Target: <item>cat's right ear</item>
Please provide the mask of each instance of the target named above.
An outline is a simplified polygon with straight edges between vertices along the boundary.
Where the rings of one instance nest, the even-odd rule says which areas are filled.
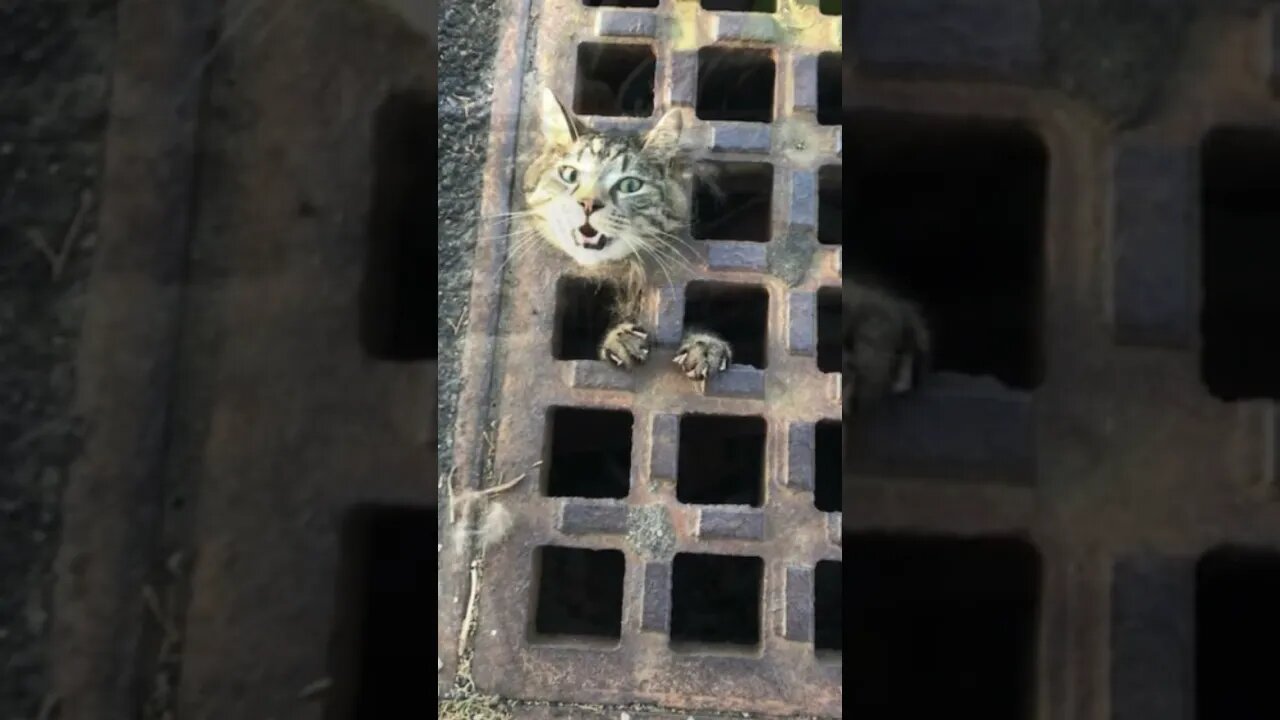
[[[543,136],[552,146],[566,146],[572,144],[577,138],[573,122],[568,112],[550,89],[544,87],[541,92],[540,103],[540,123]]]

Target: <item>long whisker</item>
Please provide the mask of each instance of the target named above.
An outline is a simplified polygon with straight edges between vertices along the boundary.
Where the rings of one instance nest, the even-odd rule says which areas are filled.
[[[692,260],[681,253],[675,248],[669,245],[661,244],[656,247],[658,251],[675,264],[691,274],[697,274],[700,268]]]
[[[650,228],[649,232],[655,235],[678,244],[692,252],[696,255],[698,254],[698,248],[689,240],[680,235],[673,234],[655,226]]]
[[[508,252],[514,246],[524,240],[536,234],[532,231],[522,231],[520,232],[493,236],[489,239],[494,242],[502,241],[506,241]]]
[[[677,254],[672,253],[671,248],[664,244],[654,244],[651,238],[641,236],[640,243],[648,249],[654,260],[666,269],[669,282],[674,283],[670,276],[673,264],[675,270],[683,270],[691,274],[696,274],[697,269],[684,258]]]
[[[642,238],[642,242],[647,246],[651,248],[656,255],[666,259],[674,263],[679,267],[691,273],[696,273],[698,268],[690,261],[676,250],[674,247],[664,243],[652,243],[649,238]]]
[[[495,213],[481,216],[482,219],[500,219],[518,217],[522,217],[535,214],[537,210],[523,210],[518,211]]]
[[[499,267],[498,272],[499,276],[503,272],[508,265],[520,256],[526,254],[529,249],[536,246],[538,238],[535,233],[524,237],[518,238],[508,250],[507,257]]]
[[[674,287],[675,283],[667,267],[656,254],[652,247],[640,240],[636,244],[636,248],[643,253],[654,260],[667,279],[669,287]]]
[[[678,246],[687,250],[696,257],[700,255],[698,247],[694,245],[691,241],[681,236],[666,232],[655,228],[652,232],[663,239],[678,243]]]

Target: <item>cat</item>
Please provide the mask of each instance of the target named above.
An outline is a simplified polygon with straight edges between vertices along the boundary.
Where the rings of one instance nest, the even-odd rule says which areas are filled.
[[[540,237],[575,263],[580,271],[597,276],[616,287],[609,328],[598,346],[598,358],[626,370],[646,362],[652,347],[652,337],[640,321],[649,280],[644,258],[674,254],[690,223],[689,186],[694,168],[679,151],[682,117],[679,109],[668,110],[646,134],[605,134],[585,128],[551,91],[543,87],[538,103],[539,150],[524,175],[522,188],[531,223]],[[846,275],[842,286],[843,410],[846,415],[864,411],[888,397],[914,390],[931,365],[931,331],[920,308],[876,279]],[[708,379],[729,368],[734,358],[731,345],[713,331],[689,328],[674,357],[675,364],[703,390]]]
[[[666,111],[649,132],[638,134],[597,132],[584,127],[550,90],[542,87],[537,105],[540,148],[523,177],[522,188],[531,224],[540,238],[563,253],[582,270],[616,286],[610,324],[598,347],[598,358],[628,371],[647,361],[652,347],[651,334],[641,321],[648,282],[647,257],[658,262],[677,253],[690,224],[689,187],[693,169],[678,147],[684,121],[679,108]],[[719,334],[707,330],[688,328],[672,361],[703,391],[709,378],[728,369],[733,361],[733,349]]]

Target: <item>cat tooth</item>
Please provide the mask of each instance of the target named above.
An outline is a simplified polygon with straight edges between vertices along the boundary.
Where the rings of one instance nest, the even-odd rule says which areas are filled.
[[[686,358],[689,352],[685,351],[679,353],[673,358],[673,362],[678,365],[681,365]]]
[[[720,371],[725,371],[728,366],[728,362],[727,358],[722,358],[720,365]]]
[[[647,339],[648,335],[646,332],[636,327],[632,327],[627,331],[631,334],[641,339]]]
[[[623,367],[623,361],[618,355],[611,351],[606,351],[606,354],[613,363],[619,367]]]

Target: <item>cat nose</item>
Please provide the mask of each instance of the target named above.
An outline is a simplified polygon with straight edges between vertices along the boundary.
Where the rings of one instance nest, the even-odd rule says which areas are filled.
[[[595,199],[594,199],[580,201],[586,215],[590,215],[593,212],[600,209],[604,206],[600,200]]]

